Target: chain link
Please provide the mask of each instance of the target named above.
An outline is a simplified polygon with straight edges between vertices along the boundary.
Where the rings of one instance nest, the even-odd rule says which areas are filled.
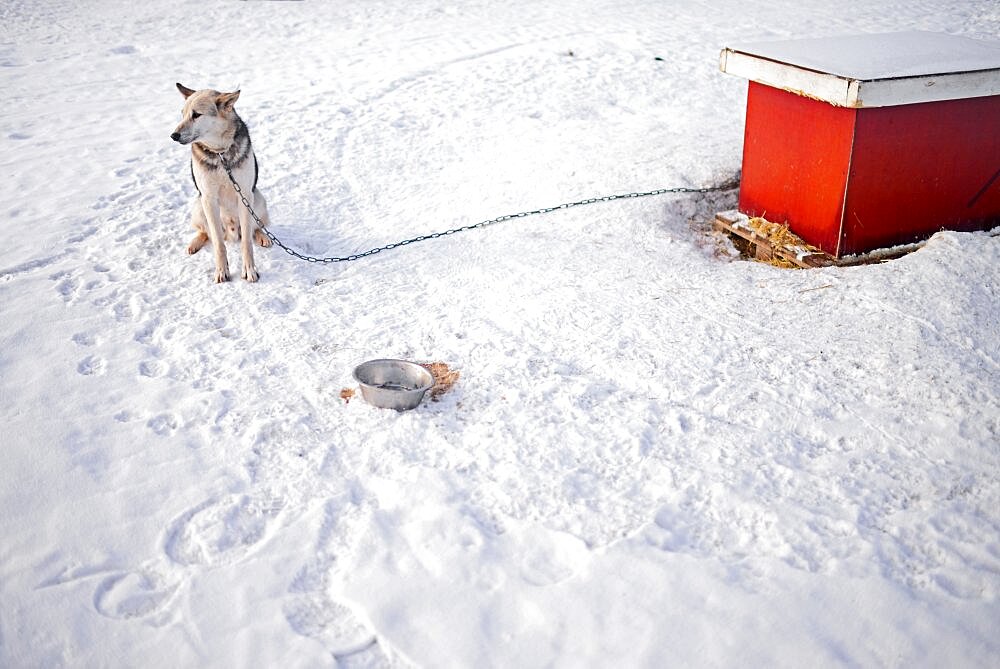
[[[385,251],[430,239],[434,239],[484,227],[517,218],[549,213],[555,211],[590,204],[626,199],[641,198],[666,194],[693,193],[707,193],[729,190],[738,186],[738,180],[731,180],[719,185],[699,188],[685,187],[664,188],[650,191],[608,195],[580,200],[518,213],[505,215],[477,223],[420,236],[374,248],[363,252],[342,257],[317,257],[305,255],[287,246],[264,226],[233,175],[232,170],[220,153],[219,158],[242,202],[265,235],[276,245],[292,256],[311,263],[334,263],[355,261]]]

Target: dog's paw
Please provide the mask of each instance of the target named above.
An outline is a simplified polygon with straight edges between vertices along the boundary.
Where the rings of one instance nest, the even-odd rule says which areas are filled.
[[[187,248],[187,254],[195,254],[210,240],[204,232],[199,232],[190,242]]]
[[[215,283],[223,283],[229,281],[230,277],[228,268],[217,268],[215,275]]]
[[[272,246],[272,241],[262,230],[258,229],[254,233],[255,240],[259,246],[266,248]]]
[[[259,278],[259,274],[254,267],[244,267],[242,277],[249,282],[257,282]]]

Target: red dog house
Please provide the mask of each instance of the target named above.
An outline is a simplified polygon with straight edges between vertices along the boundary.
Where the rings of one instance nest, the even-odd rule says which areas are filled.
[[[786,224],[804,240],[837,257],[920,240],[941,229],[988,229],[1000,224],[1000,44],[929,32],[906,32],[751,44],[722,50],[721,71],[749,78],[739,209],[742,213]]]

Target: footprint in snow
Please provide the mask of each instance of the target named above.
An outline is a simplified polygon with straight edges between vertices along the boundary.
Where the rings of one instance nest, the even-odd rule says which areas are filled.
[[[56,282],[56,290],[63,300],[69,302],[73,300],[78,292],[80,286],[78,279],[68,272],[60,272],[50,277],[50,279]]]
[[[179,589],[179,584],[170,582],[155,571],[143,569],[139,570],[121,571],[108,564],[67,566],[38,584],[35,589],[56,588],[75,584],[80,581],[102,577],[92,596],[93,609],[105,617],[121,620],[144,618],[163,610]]]
[[[112,306],[112,311],[117,321],[131,321],[134,316],[134,310],[127,300],[121,300]]]
[[[165,374],[168,368],[167,364],[159,360],[147,360],[140,363],[139,368],[139,374],[144,377],[151,378],[161,377]]]
[[[284,507],[284,501],[278,498],[254,498],[244,495],[230,495],[217,500],[208,500],[188,510],[175,520],[168,529],[164,541],[164,549],[168,557],[177,564],[215,566],[235,563],[253,552],[254,548],[268,537],[276,520]]]
[[[163,437],[170,436],[178,428],[180,423],[178,418],[174,415],[170,413],[162,413],[152,418],[147,422],[147,426],[156,434]]]
[[[160,326],[160,319],[156,317],[147,320],[141,323],[139,329],[136,330],[133,338],[136,342],[144,344],[149,344],[153,342],[154,338],[158,333]]]
[[[107,363],[101,356],[92,355],[86,357],[78,363],[77,368],[78,373],[85,376],[100,375],[106,371]]]
[[[285,618],[292,630],[299,635],[315,639],[321,643],[337,658],[339,668],[341,658],[352,657],[377,645],[375,634],[348,605],[331,599],[327,594],[330,574],[336,563],[334,557],[321,557],[302,566],[295,576],[288,590],[290,597],[283,607]],[[354,666],[373,666],[366,664]]]
[[[283,612],[289,625],[296,634],[315,639],[321,643],[335,656],[349,655],[368,648],[376,642],[374,633],[347,605],[332,600],[322,593],[310,593],[294,597],[283,606]]]
[[[178,590],[178,584],[167,583],[161,576],[153,572],[139,571],[121,573],[110,576],[101,581],[95,591],[93,598],[94,609],[105,617],[122,620],[144,618],[163,610]]]
[[[97,342],[96,336],[92,334],[84,332],[73,334],[72,340],[76,345],[86,347],[94,346]]]
[[[290,297],[275,297],[269,300],[265,305],[269,310],[278,315],[286,315],[295,309],[297,305],[297,299],[294,297],[288,296]]]

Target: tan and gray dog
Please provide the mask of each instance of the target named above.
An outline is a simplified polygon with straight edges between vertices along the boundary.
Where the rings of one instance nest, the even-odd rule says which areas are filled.
[[[191,174],[199,194],[192,203],[192,225],[198,231],[186,250],[192,255],[210,241],[214,251],[216,270],[215,283],[228,281],[230,276],[225,241],[240,241],[243,266],[242,277],[251,282],[257,281],[259,276],[254,263],[252,239],[263,247],[271,246],[271,242],[247,211],[226,172],[222,160],[226,162],[264,227],[269,223],[266,201],[257,187],[258,167],[246,125],[233,109],[241,91],[223,93],[208,89],[195,91],[177,83],[177,87],[186,100],[182,114],[182,121],[171,135],[172,140],[192,147]]]

